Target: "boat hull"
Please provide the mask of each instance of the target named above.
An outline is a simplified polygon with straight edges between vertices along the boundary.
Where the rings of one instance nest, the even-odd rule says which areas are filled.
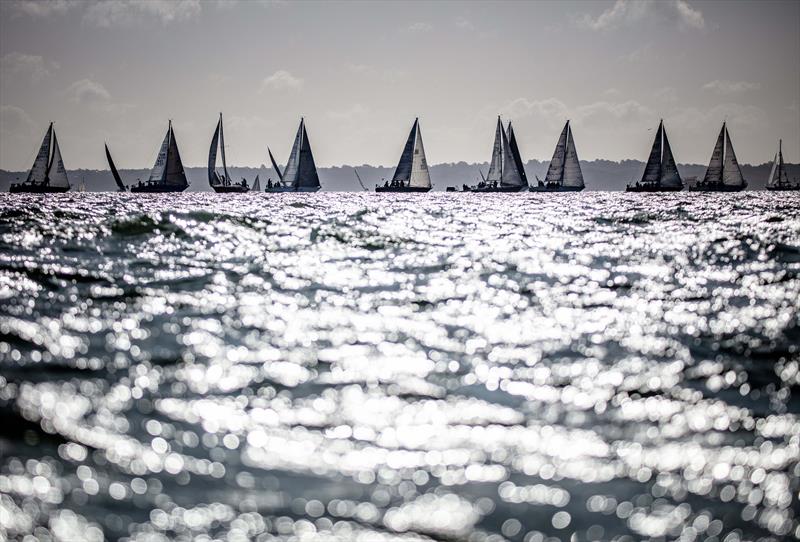
[[[522,186],[503,186],[491,187],[488,186],[484,187],[464,187],[463,192],[484,193],[517,193],[522,191],[526,187]]]
[[[654,184],[641,184],[637,185],[627,185],[625,192],[644,193],[669,192],[678,192],[683,190],[684,186],[671,187],[658,185]]]
[[[65,187],[49,186],[47,185],[22,183],[20,184],[12,184],[9,189],[9,193],[64,193],[70,190],[69,186]]]
[[[785,185],[771,186],[767,186],[766,189],[770,191],[800,191],[800,184],[796,184],[792,185]]]
[[[130,192],[135,193],[175,193],[182,192],[189,186],[183,185],[174,185],[158,183],[152,183],[154,184],[130,185]]]
[[[319,191],[321,187],[300,187],[296,188],[292,187],[286,187],[281,186],[277,187],[267,188],[263,191],[266,193],[296,193],[300,192],[305,193],[310,193]]]
[[[532,186],[528,189],[532,192],[537,192],[541,193],[550,192],[578,192],[582,191],[585,187],[566,187],[562,186],[553,188],[544,187],[540,186]]]
[[[739,192],[745,190],[747,184],[736,186],[727,185],[720,183],[713,183],[715,184],[695,185],[689,186],[688,190],[694,192]]]
[[[231,185],[229,186],[212,186],[213,190],[217,193],[246,193],[250,191],[249,187],[244,186],[240,185]]]
[[[378,186],[375,188],[375,192],[380,193],[385,193],[389,192],[396,193],[423,193],[431,191],[431,187],[394,187]]]

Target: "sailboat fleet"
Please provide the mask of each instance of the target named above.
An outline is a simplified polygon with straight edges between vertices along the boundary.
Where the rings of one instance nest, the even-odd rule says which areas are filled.
[[[495,192],[577,192],[586,188],[569,120],[565,123],[558,140],[544,180],[536,178],[536,185],[529,184],[511,121],[505,126],[498,116],[488,173],[473,185],[463,184],[460,192],[474,193]],[[302,117],[285,168],[279,167],[269,147],[267,152],[278,179],[268,179],[263,190],[258,174],[249,186],[246,178],[236,183],[228,172],[222,112],[210,141],[208,164],[208,181],[211,188],[218,193],[262,193],[317,192],[321,187],[305,121]],[[109,147],[105,144],[105,155],[118,191],[148,193],[182,192],[189,186],[173,129],[170,121],[148,180],[125,185],[113,161]],[[11,185],[10,193],[58,193],[70,190],[70,185],[52,121],[46,132],[26,180]],[[418,117],[413,124],[392,178],[375,187],[375,192],[429,192],[432,186]],[[627,186],[627,192],[674,192],[683,190],[685,186],[677,167],[662,119],[658,126],[651,150],[640,180]],[[737,160],[727,125],[723,123],[703,179],[687,186],[690,191],[715,192],[734,192],[743,190],[748,186]],[[774,191],[800,190],[800,180],[789,180],[783,158],[781,140],[767,182],[767,189]],[[447,192],[457,192],[456,187],[448,187]],[[218,156],[222,167],[218,168]]]

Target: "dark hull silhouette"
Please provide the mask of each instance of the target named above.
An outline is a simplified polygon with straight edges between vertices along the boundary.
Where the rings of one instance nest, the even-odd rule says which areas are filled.
[[[420,193],[429,192],[431,189],[431,187],[396,187],[376,186],[375,192],[379,193],[384,192],[407,193]]]
[[[583,186],[577,187],[567,187],[563,186],[555,187],[533,186],[528,189],[532,192],[581,192],[584,188]]]
[[[182,192],[188,187],[185,185],[176,185],[161,183],[148,183],[146,184],[130,186],[130,192],[135,193],[173,193]]]
[[[800,191],[800,183],[796,184],[782,185],[771,186],[767,186],[767,190],[772,191]]]
[[[645,193],[666,192],[675,192],[682,191],[684,187],[682,186],[676,186],[672,187],[668,186],[664,186],[656,184],[651,184],[647,184],[631,185],[626,186],[626,192],[641,192]]]
[[[735,186],[727,185],[723,183],[707,183],[705,184],[698,184],[689,186],[688,190],[695,192],[737,192],[745,190],[747,184]]]
[[[219,185],[221,186],[212,186],[213,190],[218,193],[244,193],[249,192],[250,188],[245,186],[239,185],[233,185],[225,186]]]
[[[52,186],[41,184],[22,183],[18,184],[11,184],[9,191],[11,193],[64,193],[70,190],[70,186],[64,187]]]
[[[498,187],[490,186],[479,187],[464,187],[463,192],[488,193],[490,192],[495,193],[514,193],[522,191],[526,187],[522,186],[496,186]]]
[[[266,193],[288,193],[299,192],[310,193],[319,191],[321,187],[289,187],[278,186],[278,187],[267,188],[263,191]]]

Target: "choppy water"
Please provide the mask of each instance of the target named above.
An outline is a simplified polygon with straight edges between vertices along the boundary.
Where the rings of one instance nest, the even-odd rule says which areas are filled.
[[[50,197],[0,196],[0,538],[168,540],[434,540],[495,541],[691,539],[725,541],[792,538],[800,536],[800,352],[800,198],[797,194],[671,195],[415,195],[411,197],[347,194],[261,196],[197,194],[155,197],[84,193]]]

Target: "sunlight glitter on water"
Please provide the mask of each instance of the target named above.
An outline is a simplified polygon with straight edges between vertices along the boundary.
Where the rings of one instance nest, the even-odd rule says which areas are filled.
[[[136,198],[125,194],[68,194],[49,198],[3,196],[0,200],[0,409],[0,532],[7,537],[161,540],[180,538],[287,540],[632,540],[655,538],[735,541],[798,536],[800,340],[800,215],[797,195],[746,193],[721,197],[675,194],[656,199],[619,194],[588,193],[561,197],[430,194],[424,198],[347,194],[217,197],[207,194]]]

